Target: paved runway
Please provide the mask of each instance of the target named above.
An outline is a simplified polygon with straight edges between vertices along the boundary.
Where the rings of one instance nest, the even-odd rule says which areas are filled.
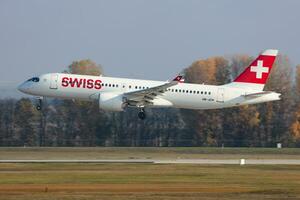
[[[161,164],[212,164],[216,165],[231,164],[241,164],[241,160],[239,159],[179,159],[169,160],[147,159],[121,159],[117,160],[111,159],[112,160],[107,159],[103,159],[101,160],[0,160],[0,163],[138,163]],[[300,165],[300,159],[245,159],[244,162],[247,165]]]

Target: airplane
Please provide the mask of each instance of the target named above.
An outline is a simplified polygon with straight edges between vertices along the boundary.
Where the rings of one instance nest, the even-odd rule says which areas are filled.
[[[146,118],[145,108],[160,108],[171,107],[189,109],[216,109],[267,102],[271,101],[280,100],[280,93],[263,90],[279,50],[269,49],[264,51],[238,76],[230,83],[222,85],[211,85],[184,83],[184,77],[179,75],[170,81],[160,81],[120,78],[101,76],[94,76],[59,73],[51,73],[32,78],[19,85],[18,90],[24,93],[37,96],[39,102],[36,107],[38,111],[42,109],[42,97],[50,97],[66,99],[77,99],[87,101],[98,101],[100,109],[108,111],[124,111],[128,107],[139,107],[138,118],[142,120]]]

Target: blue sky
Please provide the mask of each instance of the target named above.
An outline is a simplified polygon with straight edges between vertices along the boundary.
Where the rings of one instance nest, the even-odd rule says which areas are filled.
[[[300,1],[294,0],[279,1],[273,0],[257,0],[247,1],[223,0],[118,0],[0,0],[0,86],[6,84],[14,85],[34,75],[52,72],[61,72],[74,60],[89,58],[102,65],[106,75],[111,76],[163,80],[167,80],[197,59],[218,55],[247,54],[254,56],[266,48],[278,48],[280,52],[289,56],[293,64],[300,64],[300,46],[299,42],[300,30],[299,22],[300,16]]]

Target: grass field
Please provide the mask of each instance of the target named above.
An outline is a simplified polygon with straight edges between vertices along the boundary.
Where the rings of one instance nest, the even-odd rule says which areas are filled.
[[[279,199],[300,199],[300,166],[296,165],[208,165],[186,164],[111,164],[84,164],[42,163],[31,164],[1,163],[0,168],[0,199],[11,200],[28,200],[35,199],[48,200],[53,199],[74,200],[86,200],[107,199],[111,200],[144,199],[148,200],[153,199],[177,200],[182,199]],[[182,158],[220,158],[224,159],[239,158],[252,158],[283,159],[287,158],[299,159],[300,149],[225,148],[98,148],[0,148],[0,159],[131,159],[159,159]]]
[[[174,200],[181,199],[300,199],[300,166],[247,166],[229,165],[207,166],[186,164],[184,165],[176,164],[157,165],[149,164],[39,164],[0,164],[0,199],[10,200],[21,199],[93,199],[170,199]]]
[[[176,158],[187,159],[206,159],[238,159],[242,158],[249,159],[249,158],[256,159],[300,159],[300,148],[284,148],[280,149],[272,148],[214,148],[192,147],[179,147],[169,148],[165,147],[161,148],[149,147],[144,148],[138,147],[105,147],[83,148],[58,148],[0,148],[0,160],[13,159],[172,159]]]

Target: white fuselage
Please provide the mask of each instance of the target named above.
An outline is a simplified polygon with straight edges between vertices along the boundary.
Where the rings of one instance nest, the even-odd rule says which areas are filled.
[[[164,84],[167,82],[157,81],[132,79],[97,76],[76,75],[70,74],[55,73],[53,74],[49,74],[41,75],[38,82],[25,82],[18,88],[23,92],[31,95],[49,97],[71,99],[77,99],[89,101],[97,100],[101,94],[108,93],[112,93],[118,95],[134,91],[142,90]],[[163,93],[157,96],[153,101],[152,107],[172,107],[190,109],[212,109],[236,106],[240,105],[260,103],[270,101],[279,100],[279,94],[274,92],[255,98],[245,98],[245,95],[257,92],[260,92],[250,88],[244,87],[240,88],[230,84],[218,86],[201,84],[179,83],[169,88]]]

